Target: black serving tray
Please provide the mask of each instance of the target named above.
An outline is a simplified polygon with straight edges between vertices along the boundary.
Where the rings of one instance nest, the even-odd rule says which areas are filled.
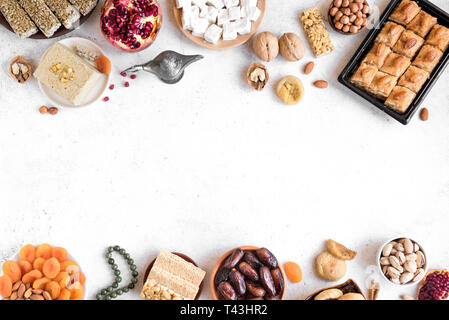
[[[412,103],[404,114],[400,114],[384,105],[384,101],[379,99],[351,83],[349,79],[359,66],[366,55],[373,45],[376,37],[380,32],[384,25],[388,20],[389,16],[402,0],[392,0],[380,17],[379,21],[364,40],[354,55],[338,77],[338,81],[348,88],[374,105],[404,125],[408,124],[410,120],[418,109],[420,105],[444,70],[449,62],[449,47],[443,54],[442,58],[431,74],[429,80],[425,83],[420,91],[416,96]],[[426,12],[432,15],[438,19],[438,24],[442,25],[449,28],[449,14],[433,4],[426,0],[413,0]]]

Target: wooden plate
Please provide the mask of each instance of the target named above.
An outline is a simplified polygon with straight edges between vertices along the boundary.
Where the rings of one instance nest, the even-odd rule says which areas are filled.
[[[172,0],[172,4],[173,8],[174,16],[178,27],[185,36],[198,45],[209,49],[216,50],[221,50],[233,48],[241,45],[248,41],[258,30],[263,20],[265,14],[266,8],[266,0],[258,0],[257,7],[261,10],[261,14],[257,21],[253,22],[252,23],[251,33],[244,35],[239,35],[235,40],[227,41],[220,39],[217,44],[213,44],[208,42],[201,38],[192,35],[191,31],[183,29],[182,24],[182,9],[178,9],[175,4],[175,0]]]
[[[197,267],[199,267],[198,266],[193,259],[192,259],[186,255],[185,255],[181,253],[173,252],[171,253],[180,257],[186,261],[191,263]],[[144,285],[152,268],[156,260],[157,259],[153,259],[148,266],[146,270],[144,276],[143,281]],[[200,284],[198,292],[195,298],[195,300],[199,300],[200,297],[204,286],[204,279]]]
[[[76,30],[76,28],[72,29],[66,29],[62,24],[61,27],[56,31],[52,37],[48,38],[40,31],[37,33],[29,37],[29,38],[34,39],[50,39],[59,37],[67,34],[75,30]],[[0,25],[4,26],[8,31],[14,32],[13,30],[2,14],[0,12]],[[90,13],[85,16],[81,15],[81,17],[79,21],[78,27],[82,25],[90,16],[95,10],[95,7]]]

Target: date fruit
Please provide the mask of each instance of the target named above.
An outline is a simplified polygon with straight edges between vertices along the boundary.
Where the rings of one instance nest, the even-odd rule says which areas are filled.
[[[237,292],[239,296],[243,296],[246,292],[247,289],[244,277],[237,269],[233,268],[230,273],[229,276],[230,281],[233,286]]]
[[[278,293],[281,293],[284,289],[284,279],[282,273],[279,268],[277,268],[270,271],[274,282],[275,288]]]
[[[248,263],[244,262],[241,262],[238,267],[241,272],[248,278],[254,281],[258,281],[259,279],[259,277],[257,271],[251,267]]]
[[[262,263],[272,269],[274,269],[278,267],[278,262],[274,255],[267,249],[266,248],[262,248],[258,250],[257,249],[256,254],[257,256]]]
[[[224,267],[221,267],[218,271],[215,277],[214,282],[217,287],[221,282],[226,281],[229,279],[230,270]]]
[[[261,266],[262,263],[260,261],[254,253],[250,251],[247,251],[242,259],[246,262],[253,268],[256,269]]]
[[[217,288],[218,290],[218,291],[225,300],[237,300],[237,295],[234,289],[230,283],[226,281],[224,281],[219,284]]]
[[[228,269],[231,269],[235,267],[240,261],[243,258],[244,254],[243,250],[239,248],[235,250],[234,250],[229,257],[228,257],[223,266]]]
[[[270,269],[266,266],[262,266],[260,269],[260,279],[262,284],[269,296],[273,297],[276,296],[276,290],[272,275],[271,274]]]
[[[266,292],[265,289],[255,283],[251,281],[246,281],[246,286],[249,293],[255,297],[261,297],[265,296]]]

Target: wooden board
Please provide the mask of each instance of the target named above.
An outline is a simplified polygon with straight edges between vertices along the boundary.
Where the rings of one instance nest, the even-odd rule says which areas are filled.
[[[248,41],[258,30],[263,20],[265,14],[266,8],[266,0],[258,0],[257,6],[261,10],[261,14],[257,21],[253,22],[252,23],[251,33],[244,35],[240,35],[234,40],[227,41],[220,39],[217,44],[213,44],[208,42],[201,38],[192,35],[191,31],[183,29],[182,24],[182,9],[179,9],[176,7],[175,0],[171,0],[173,8],[174,16],[178,27],[185,36],[193,42],[200,46],[210,49],[215,50],[221,50],[233,48],[241,45]]]

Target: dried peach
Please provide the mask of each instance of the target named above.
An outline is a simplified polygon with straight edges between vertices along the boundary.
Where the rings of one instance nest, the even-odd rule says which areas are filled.
[[[45,243],[36,248],[36,258],[42,257],[43,258],[47,260],[48,259],[52,257],[52,248],[50,245]]]
[[[285,272],[288,278],[291,282],[296,283],[300,282],[302,279],[302,272],[300,266],[294,262],[286,262],[284,265]]]
[[[52,257],[54,257],[60,262],[62,262],[68,259],[68,253],[66,249],[61,247],[56,247],[52,248]]]
[[[19,256],[20,256],[20,260],[25,260],[31,263],[33,263],[35,259],[35,254],[36,248],[30,244],[28,244],[26,245],[20,249]]]
[[[57,299],[58,300],[70,300],[71,294],[71,292],[67,289],[63,288],[60,293]]]
[[[14,283],[20,280],[22,276],[22,272],[19,265],[16,261],[6,261],[3,265],[2,267],[3,273],[9,277],[13,283]]]
[[[21,260],[17,262],[21,270],[22,274],[23,275],[33,270],[33,267],[31,263],[25,260]]]
[[[64,261],[60,263],[61,271],[67,271],[67,267],[70,266],[77,266],[79,265],[75,262],[71,260],[67,260],[65,261]]]
[[[70,295],[71,300],[83,300],[83,287],[79,287],[81,288],[72,289],[70,290],[71,296]]]
[[[0,276],[0,295],[4,297],[4,298],[8,298],[11,295],[12,291],[12,282],[10,278],[6,275],[2,275],[4,276]]]
[[[110,74],[111,70],[111,61],[105,56],[100,56],[95,60],[98,71],[104,74]]]
[[[60,264],[57,258],[53,257],[45,261],[44,266],[43,264],[42,270],[43,274],[50,279],[52,279],[56,277],[60,271]]]
[[[49,281],[45,286],[45,291],[49,292],[52,298],[53,299],[57,299],[59,296],[61,292],[61,288],[57,281]]]
[[[22,282],[26,284],[29,283],[31,284],[32,283],[36,280],[42,278],[42,273],[38,270],[33,270],[23,275],[22,280]]]
[[[33,263],[33,268],[42,272],[43,265],[44,265],[46,261],[47,260],[41,257],[37,257]]]
[[[44,289],[46,284],[51,281],[51,280],[45,277],[38,279],[34,281],[32,286],[34,290],[35,289]]]

